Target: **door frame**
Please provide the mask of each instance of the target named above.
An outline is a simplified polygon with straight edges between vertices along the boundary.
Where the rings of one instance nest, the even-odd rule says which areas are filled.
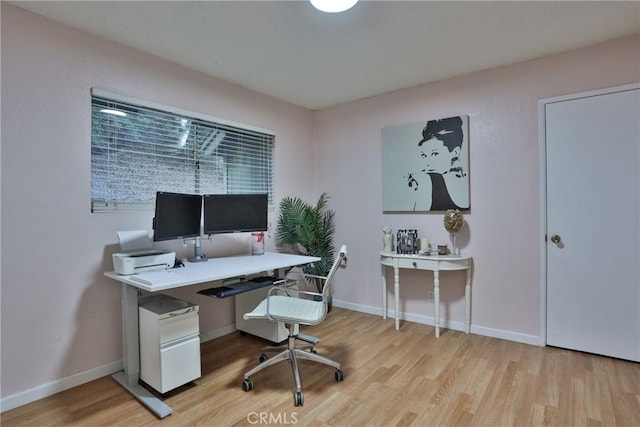
[[[547,257],[548,247],[546,239],[547,231],[547,176],[546,153],[546,122],[545,117],[546,105],[564,101],[572,100],[631,90],[640,89],[640,83],[629,84],[611,87],[542,99],[538,100],[538,131],[539,147],[540,205],[539,247],[540,259],[540,329],[538,345],[543,347],[547,345]]]

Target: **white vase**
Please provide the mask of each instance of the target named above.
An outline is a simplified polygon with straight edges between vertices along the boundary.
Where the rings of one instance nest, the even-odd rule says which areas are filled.
[[[392,234],[384,234],[383,241],[383,251],[387,252],[391,252],[393,248],[392,247]]]

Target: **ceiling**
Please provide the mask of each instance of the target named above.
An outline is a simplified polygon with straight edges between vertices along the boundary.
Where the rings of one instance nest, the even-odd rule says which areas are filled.
[[[531,1],[361,1],[349,11],[337,14],[318,12],[306,1],[263,1],[11,1],[14,5],[95,35],[120,43],[278,99],[310,109],[320,109],[413,86],[528,60],[634,34],[640,33],[640,2],[602,1]]]

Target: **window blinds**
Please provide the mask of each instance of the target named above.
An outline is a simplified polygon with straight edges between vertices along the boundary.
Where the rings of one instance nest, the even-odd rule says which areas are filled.
[[[199,194],[222,194],[267,193],[272,204],[272,172],[274,135],[257,130],[215,121],[182,111],[177,112],[98,95],[94,92],[92,96],[92,142],[91,146],[92,194],[91,203],[93,212],[131,210],[152,210],[157,191]]]

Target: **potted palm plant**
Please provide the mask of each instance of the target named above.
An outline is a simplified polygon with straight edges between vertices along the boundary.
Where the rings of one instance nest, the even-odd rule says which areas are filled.
[[[285,250],[296,254],[320,257],[321,260],[303,267],[303,273],[320,276],[326,276],[331,268],[335,252],[333,242],[335,231],[335,226],[334,222],[335,212],[327,207],[329,196],[324,192],[319,198],[315,206],[309,204],[298,197],[286,197],[280,202],[276,233],[278,245],[282,246]],[[322,292],[322,280],[313,280],[318,292]]]

